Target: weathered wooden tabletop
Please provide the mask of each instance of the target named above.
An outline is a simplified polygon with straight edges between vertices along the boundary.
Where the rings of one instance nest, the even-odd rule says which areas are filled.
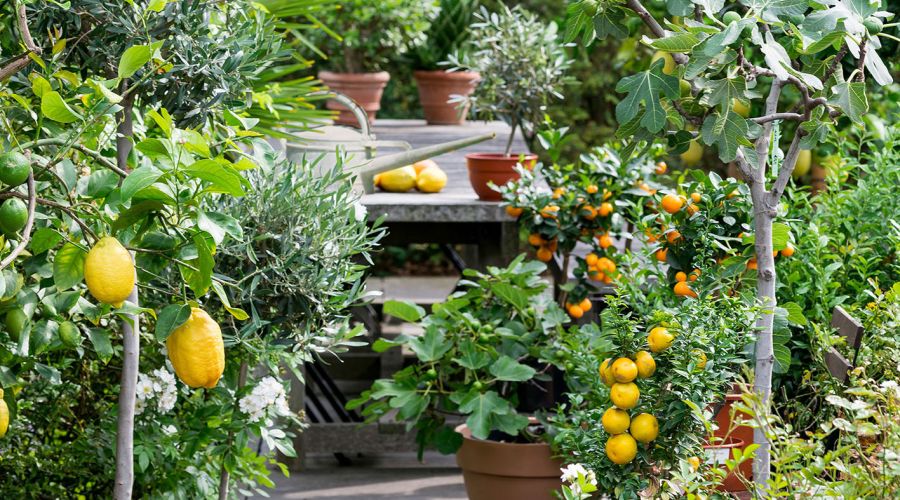
[[[448,174],[448,184],[440,193],[426,194],[413,191],[406,193],[395,193],[379,192],[363,196],[361,202],[367,207],[371,221],[384,214],[388,222],[504,222],[510,220],[497,202],[485,202],[479,200],[469,184],[465,155],[472,152],[502,152],[510,130],[509,126],[502,122],[469,122],[461,126],[428,125],[422,120],[403,120],[385,119],[375,121],[374,132],[378,140],[400,140],[408,142],[414,148],[426,146],[491,132],[497,134],[495,139],[432,158]],[[527,147],[518,133],[513,148],[513,152],[527,152]]]

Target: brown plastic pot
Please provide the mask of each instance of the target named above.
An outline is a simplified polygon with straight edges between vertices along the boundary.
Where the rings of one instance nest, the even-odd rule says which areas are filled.
[[[463,443],[457,454],[457,462],[463,472],[467,495],[470,500],[550,500],[554,498],[554,492],[560,489],[561,485],[560,477],[562,464],[560,460],[553,458],[550,446],[545,443],[519,444],[473,439],[469,428],[464,424],[457,427],[456,431],[463,435]]]
[[[729,437],[723,442],[715,444],[707,444],[703,446],[709,462],[725,470],[724,462],[733,457],[733,449],[739,449],[743,450],[748,443],[740,439]],[[748,491],[741,478],[742,477],[746,480],[752,480],[752,461],[748,460],[741,463],[737,470],[729,473],[718,488],[720,491],[731,492],[739,492]]]
[[[366,111],[370,123],[375,120],[376,114],[379,109],[383,91],[390,79],[390,75],[386,72],[366,73],[338,73],[327,71],[321,71],[317,76],[329,89],[343,94],[354,100]],[[333,100],[329,100],[326,105],[328,109],[340,111],[335,122],[338,124],[359,127],[358,120],[347,107]]]
[[[510,155],[499,153],[472,153],[466,155],[467,166],[471,185],[480,199],[486,201],[501,201],[501,194],[490,188],[489,181],[498,186],[502,186],[513,180],[517,180],[521,177],[513,168],[521,162],[528,169],[533,168],[537,160],[537,156],[531,153],[520,155],[516,154]]]
[[[718,427],[714,435],[719,438],[725,438],[726,442],[715,445],[708,445],[708,447],[713,448],[729,445],[728,449],[737,448],[743,449],[753,442],[753,427],[742,425],[731,429],[732,422],[731,415],[733,406],[742,399],[739,393],[727,394],[724,403],[715,417]],[[746,490],[746,488],[733,472],[728,476],[720,487],[721,491],[737,492]],[[739,468],[740,474],[748,480],[752,480],[752,461],[745,461]],[[748,420],[748,415],[739,413],[737,416]],[[733,387],[732,392],[739,392],[739,387]]]
[[[480,78],[478,72],[449,72],[441,70],[435,71],[420,71],[414,71],[414,76],[417,82],[420,100],[427,123],[434,125],[460,125],[464,123],[470,105],[466,103],[459,107],[459,103],[448,103],[452,96],[468,96],[473,92]]]

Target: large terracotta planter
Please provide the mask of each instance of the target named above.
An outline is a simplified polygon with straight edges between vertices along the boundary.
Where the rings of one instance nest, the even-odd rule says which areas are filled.
[[[723,442],[715,444],[708,444],[704,445],[704,449],[707,455],[708,462],[727,471],[724,462],[733,457],[733,449],[739,449],[743,450],[749,443],[733,437],[729,437]],[[752,480],[752,461],[744,461],[735,471],[729,472],[718,489],[721,491],[730,492],[743,492],[748,490],[740,478],[742,477],[746,480]]]
[[[560,489],[561,485],[560,477],[562,464],[560,460],[554,459],[549,444],[542,443],[517,444],[473,439],[468,428],[464,424],[457,427],[456,431],[463,435],[463,443],[457,454],[457,462],[463,472],[465,486],[469,500],[554,500],[554,492]]]
[[[732,424],[731,417],[732,408],[736,403],[741,401],[741,395],[737,393],[727,394],[723,405],[715,416],[718,427],[715,433],[715,437],[726,438],[726,442],[715,445],[707,445],[708,449],[726,449],[738,448],[743,450],[747,446],[753,443],[753,428],[745,425],[736,427],[728,434]],[[735,492],[746,491],[746,488],[733,472],[727,476],[720,489],[724,491]],[[748,480],[752,480],[752,461],[745,461],[739,468],[740,474]],[[749,415],[738,413],[737,416],[747,420]],[[732,392],[738,392],[738,388],[734,387]]]
[[[499,187],[513,180],[517,180],[521,177],[514,169],[522,156],[522,164],[529,169],[533,168],[537,160],[537,156],[529,153],[522,155],[515,154],[509,155],[498,153],[472,153],[466,155],[466,159],[470,182],[479,199],[487,201],[501,201],[501,194],[489,187],[488,183],[492,182]]]
[[[416,79],[421,103],[427,123],[435,125],[459,125],[465,122],[469,104],[452,103],[448,102],[453,96],[468,96],[473,92],[480,78],[479,74],[475,72],[449,72],[440,70],[438,71],[415,71],[413,75]]]
[[[368,73],[338,73],[327,71],[321,71],[318,77],[329,89],[343,94],[354,100],[366,111],[370,123],[375,120],[376,114],[379,109],[383,91],[390,79],[390,75],[386,72]],[[335,122],[339,124],[360,127],[357,119],[347,107],[333,100],[329,100],[326,105],[328,109],[340,112]]]

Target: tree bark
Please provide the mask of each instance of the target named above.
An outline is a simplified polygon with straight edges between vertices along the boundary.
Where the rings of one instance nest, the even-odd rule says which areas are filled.
[[[220,474],[220,479],[218,496],[219,500],[225,500],[228,498],[230,475],[225,466],[225,457],[223,454],[223,461]],[[241,363],[237,390],[239,390],[244,387],[247,378],[248,366],[246,362]],[[233,445],[234,435],[234,430],[229,431],[228,440],[229,449]],[[234,404],[235,410],[233,411],[238,411],[238,400],[236,396]],[[225,454],[230,453],[226,449]]]
[[[117,427],[116,458],[116,470],[113,496],[114,500],[126,500],[132,497],[134,477],[133,448],[133,436],[135,409],[136,387],[139,367],[140,333],[138,315],[132,315],[122,322],[123,338],[123,365],[120,384],[119,405]],[[127,160],[132,148],[131,138],[133,134],[132,115],[133,100],[128,96],[123,102],[123,110],[118,114],[117,141],[117,164],[120,169],[127,171]],[[138,288],[136,284],[127,300],[138,306]]]

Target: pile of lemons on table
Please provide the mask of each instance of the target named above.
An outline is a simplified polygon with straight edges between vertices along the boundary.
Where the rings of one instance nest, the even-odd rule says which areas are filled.
[[[414,188],[424,193],[438,193],[446,186],[448,178],[445,172],[433,160],[424,160],[413,164],[374,175],[374,183],[376,187],[389,192],[407,192]]]
[[[637,456],[637,442],[648,443],[656,439],[659,430],[658,419],[650,413],[640,413],[634,417],[628,412],[637,406],[640,398],[640,391],[634,380],[651,378],[656,370],[656,363],[651,352],[642,350],[630,357],[608,358],[601,363],[599,373],[602,380],[610,389],[610,398],[613,405],[604,412],[601,421],[604,430],[610,435],[605,447],[607,457],[614,463],[621,465],[628,464]],[[674,337],[665,327],[654,327],[648,336],[648,345],[652,353],[659,353],[671,346]]]

